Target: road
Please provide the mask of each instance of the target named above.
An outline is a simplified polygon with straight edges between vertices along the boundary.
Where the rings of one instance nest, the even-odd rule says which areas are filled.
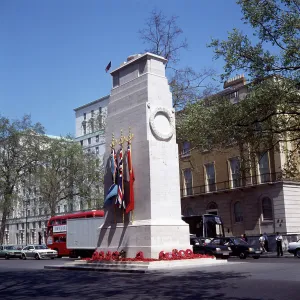
[[[226,265],[210,267],[203,267],[198,270],[179,270],[170,272],[158,273],[136,274],[81,271],[43,270],[44,265],[56,264],[65,262],[69,259],[55,260],[42,260],[38,261],[32,260],[0,260],[0,300],[12,299],[16,300],[35,299],[82,299],[86,300],[105,299],[122,300],[120,299],[133,300],[201,299],[210,300],[273,300],[300,299],[300,259],[292,258],[265,258],[257,260],[248,259],[244,261],[233,259]]]

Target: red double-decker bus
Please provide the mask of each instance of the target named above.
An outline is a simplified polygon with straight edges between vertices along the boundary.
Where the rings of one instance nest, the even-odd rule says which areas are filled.
[[[66,249],[67,229],[67,220],[77,218],[87,218],[104,217],[104,210],[91,210],[93,211],[88,211],[68,214],[51,217],[48,222],[47,229],[47,236],[46,243],[49,248],[58,251],[58,257],[66,256],[70,256],[70,250]]]

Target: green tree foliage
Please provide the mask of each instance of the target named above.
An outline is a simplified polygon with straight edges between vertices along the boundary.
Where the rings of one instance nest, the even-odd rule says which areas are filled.
[[[226,41],[213,40],[210,45],[214,50],[217,58],[223,58],[225,62],[223,78],[227,78],[237,72],[247,72],[251,82],[245,87],[247,92],[238,103],[234,103],[228,98],[231,88],[187,106],[185,110],[181,112],[178,124],[179,137],[184,140],[190,140],[197,147],[201,149],[221,149],[233,143],[239,145],[241,149],[248,147],[245,151],[260,152],[272,149],[279,150],[279,142],[291,141],[292,145],[292,151],[297,152],[300,148],[300,96],[299,92],[300,48],[299,32],[300,28],[299,10],[300,6],[299,0],[290,1],[286,0],[240,0],[236,2],[241,6],[245,22],[252,26],[254,33],[254,38],[250,38],[237,29],[230,33]]]
[[[222,41],[214,38],[210,45],[214,50],[216,58],[222,57],[225,61],[223,78],[228,77],[237,70],[245,70],[250,78],[264,78],[270,75],[278,75],[299,80],[300,72],[300,42],[299,38],[300,28],[300,21],[299,17],[300,9],[300,0],[238,0],[237,3],[241,6],[244,22],[253,28],[253,37],[251,38],[238,29],[234,29],[228,36],[228,40]]]
[[[66,200],[70,203],[74,202],[76,196],[82,197],[88,202],[95,198],[101,202],[102,196],[99,190],[99,186],[103,180],[103,170],[102,165],[97,157],[93,154],[84,153],[81,147],[71,139],[67,138],[54,139],[52,138],[44,138],[44,146],[43,157],[37,171],[38,182],[41,198],[49,209],[52,216],[56,213],[57,206],[61,201]]]
[[[41,153],[39,147],[39,142],[36,136],[43,133],[44,130],[40,123],[33,124],[31,120],[30,116],[25,115],[22,119],[12,121],[5,117],[0,117],[0,211],[2,214],[0,232],[0,245],[3,241],[3,238],[6,222],[9,215],[12,211],[13,205],[13,200],[16,198],[18,185],[23,181],[40,158]]]

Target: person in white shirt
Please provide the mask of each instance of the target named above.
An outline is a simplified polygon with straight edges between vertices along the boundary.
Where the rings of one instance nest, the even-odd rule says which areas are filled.
[[[261,234],[260,233],[259,242],[260,244],[263,252],[266,252],[265,245],[265,239],[263,235]]]
[[[280,254],[282,256],[283,256],[282,243],[283,238],[281,234],[280,235],[278,231],[276,234],[275,241],[276,239],[277,253],[278,258]]]

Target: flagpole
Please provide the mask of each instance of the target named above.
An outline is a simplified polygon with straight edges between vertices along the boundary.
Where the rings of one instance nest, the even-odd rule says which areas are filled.
[[[125,137],[123,135],[123,131],[121,128],[121,135],[119,143],[122,150],[122,193],[123,197],[122,202],[122,213],[123,223],[125,223],[124,216],[124,161],[123,150],[123,146],[125,139]]]
[[[115,165],[115,149],[114,149],[116,142],[114,135],[114,133],[112,133],[112,140],[110,145],[111,149],[111,152],[113,152],[113,159]],[[114,216],[115,226],[117,223],[116,216],[116,212],[115,203],[114,206]],[[113,174],[113,184],[115,184],[116,169],[115,172]]]
[[[129,127],[129,132],[127,140],[128,145],[130,148],[130,152],[131,164],[129,170],[129,176],[131,179],[132,167],[132,153],[131,142],[134,136],[131,132],[131,127]],[[133,223],[134,217],[134,210],[132,210],[131,213],[131,223]],[[129,188],[130,190],[130,187]]]

